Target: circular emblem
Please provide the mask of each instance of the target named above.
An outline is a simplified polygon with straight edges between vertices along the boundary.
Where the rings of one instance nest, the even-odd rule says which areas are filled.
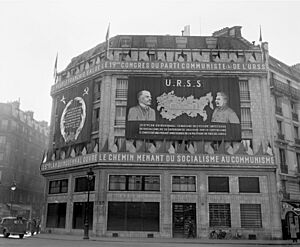
[[[75,98],[69,101],[65,107],[62,113],[60,123],[60,128],[61,134],[63,137],[66,143],[72,142],[76,141],[84,125],[86,117],[86,105],[84,101],[81,97],[75,97]]]

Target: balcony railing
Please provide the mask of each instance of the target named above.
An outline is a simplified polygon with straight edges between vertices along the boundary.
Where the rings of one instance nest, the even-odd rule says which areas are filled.
[[[298,119],[298,114],[294,112],[292,112],[292,117],[293,121],[297,121],[298,123],[299,117]]]
[[[280,133],[277,133],[277,135],[278,139],[283,140],[285,140],[285,138],[284,134]]]
[[[276,79],[272,78],[271,81],[271,86],[274,87],[274,90],[287,95],[290,96],[295,99],[299,99],[300,97],[300,90],[293,87],[280,81]]]
[[[280,165],[281,173],[289,174],[288,173],[288,166],[284,164],[282,164]]]

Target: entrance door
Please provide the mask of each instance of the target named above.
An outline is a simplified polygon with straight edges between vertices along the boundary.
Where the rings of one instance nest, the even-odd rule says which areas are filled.
[[[194,230],[194,235],[196,238],[196,228],[197,230],[196,223],[196,204],[194,203],[173,203],[173,237],[184,238],[188,237],[189,229],[191,222],[192,222]]]

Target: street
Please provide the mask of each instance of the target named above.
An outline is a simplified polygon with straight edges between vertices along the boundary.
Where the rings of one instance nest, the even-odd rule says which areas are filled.
[[[80,236],[64,235],[58,235],[41,234],[33,236],[27,235],[23,238],[25,239],[20,239],[16,236],[11,236],[8,238],[3,238],[3,235],[0,235],[0,247],[18,247],[16,246],[24,247],[92,247],[136,247],[181,247],[210,246],[214,247],[229,246],[237,246],[241,247],[246,246],[269,246],[273,245],[280,246],[291,246],[296,245],[289,241],[285,241],[281,240],[275,241],[265,240],[250,241],[252,240],[235,241],[217,240],[213,241],[209,240],[193,239],[145,239],[111,238],[90,238],[90,240],[83,240]],[[300,245],[298,242],[297,245]]]

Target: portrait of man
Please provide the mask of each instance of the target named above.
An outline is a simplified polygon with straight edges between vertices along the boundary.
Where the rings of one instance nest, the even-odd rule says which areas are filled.
[[[156,121],[155,110],[150,107],[152,102],[151,92],[150,94],[150,92],[146,90],[139,91],[137,95],[138,105],[135,106],[130,108],[128,112],[128,121]]]
[[[238,124],[241,122],[240,121],[237,115],[228,105],[228,96],[223,92],[217,92],[217,97],[216,95],[215,101],[216,107],[212,115],[211,122],[222,123],[233,123]]]

